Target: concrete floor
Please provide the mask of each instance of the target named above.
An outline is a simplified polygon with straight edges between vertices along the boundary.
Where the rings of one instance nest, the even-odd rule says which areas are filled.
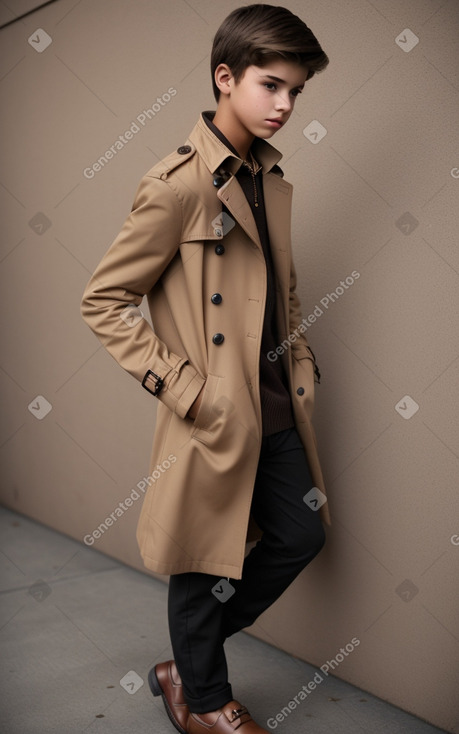
[[[37,523],[4,509],[0,509],[1,565],[1,585],[0,638],[2,706],[0,728],[2,734],[40,734],[51,732],[62,734],[146,734],[171,734],[176,731],[167,718],[161,700],[152,696],[147,683],[147,672],[153,664],[172,657],[167,624],[167,587],[164,583],[134,570]],[[350,685],[330,676],[276,728],[279,734],[359,734],[431,734],[442,731]],[[286,706],[299,681],[310,682],[318,670],[242,632],[228,640],[225,646],[235,697],[245,704],[258,724],[275,731],[266,723]]]

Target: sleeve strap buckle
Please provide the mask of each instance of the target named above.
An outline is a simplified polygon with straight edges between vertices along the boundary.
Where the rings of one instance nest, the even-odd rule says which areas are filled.
[[[160,392],[164,383],[163,379],[151,370],[148,370],[145,375],[142,381],[142,386],[149,392],[156,397]],[[146,382],[149,378],[153,378],[155,381],[155,387],[152,391],[148,386],[147,388]]]

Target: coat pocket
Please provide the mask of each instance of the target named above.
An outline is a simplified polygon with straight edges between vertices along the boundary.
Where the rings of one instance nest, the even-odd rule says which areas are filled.
[[[215,409],[215,398],[220,377],[208,372],[203,389],[201,405],[193,422],[193,429],[191,435],[194,438],[199,438],[200,434],[212,432],[212,428],[219,414],[218,410]]]

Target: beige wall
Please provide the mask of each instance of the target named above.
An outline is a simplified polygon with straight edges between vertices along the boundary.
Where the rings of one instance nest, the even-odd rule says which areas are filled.
[[[318,666],[335,659],[334,674],[448,730],[455,731],[452,699],[457,687],[457,631],[453,603],[459,553],[457,516],[458,458],[457,413],[458,345],[456,325],[459,263],[457,241],[459,166],[457,140],[459,3],[440,0],[282,0],[309,23],[332,59],[328,70],[308,84],[286,129],[272,140],[283,152],[285,177],[295,185],[294,248],[304,315],[319,314],[307,333],[322,370],[315,419],[334,523],[325,550],[255,626],[254,634]],[[208,68],[211,39],[219,23],[238,1],[62,0],[1,30],[3,132],[0,198],[2,210],[2,329],[4,346],[0,374],[3,396],[0,460],[3,504],[81,540],[101,522],[147,473],[156,402],[104,352],[80,317],[79,305],[84,285],[129,212],[138,180],[156,161],[183,143],[202,109],[214,109]],[[135,539],[139,500],[93,547],[142,569]],[[172,86],[178,92],[92,180],[83,174],[127,128]],[[328,131],[315,145],[302,132],[315,119]],[[29,38],[41,27],[53,40],[40,54]],[[332,292],[355,270],[360,277],[335,297]],[[345,657],[338,651],[354,638],[361,643]],[[53,407],[41,421],[37,417],[44,405],[42,395]],[[420,40],[409,52],[408,27]],[[1,4],[1,23],[13,17]],[[15,13],[25,12],[31,3],[17,3]],[[413,400],[420,408],[408,419]]]

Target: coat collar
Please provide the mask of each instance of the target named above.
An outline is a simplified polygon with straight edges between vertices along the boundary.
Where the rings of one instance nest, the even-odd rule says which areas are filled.
[[[213,174],[225,163],[225,168],[234,175],[242,164],[242,159],[235,155],[210,129],[203,118],[204,114],[212,121],[216,111],[204,111],[189,136],[190,140],[203,160],[209,171]],[[269,172],[283,156],[278,150],[261,138],[256,137],[252,145],[252,151],[257,161],[261,164],[263,174]]]

